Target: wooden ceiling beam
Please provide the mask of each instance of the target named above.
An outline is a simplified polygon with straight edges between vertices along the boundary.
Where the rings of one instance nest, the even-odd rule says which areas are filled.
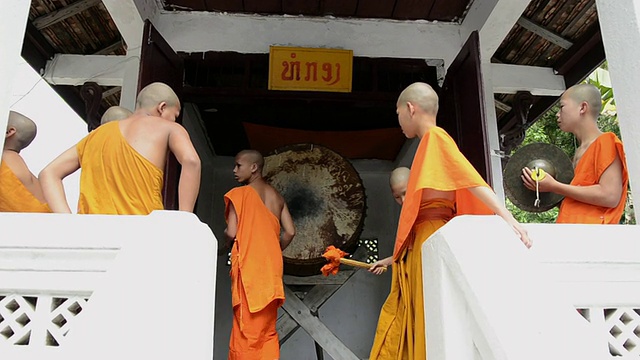
[[[492,74],[493,92],[501,94],[514,94],[520,91],[526,91],[538,96],[558,96],[562,94],[566,88],[565,85],[564,77],[560,75],[556,75],[553,68],[539,67],[522,65],[504,64],[491,64]]]
[[[104,99],[108,97],[116,94],[120,92],[122,88],[120,86],[116,86],[107,90],[102,93],[102,99]]]
[[[41,16],[33,20],[33,24],[36,28],[40,30],[64,20],[77,14],[101,3],[103,0],[81,0],[69,5],[64,7],[60,9],[47,14]]]
[[[106,47],[95,52],[93,55],[108,55],[116,51],[122,47],[123,45],[121,40],[118,41]]]
[[[556,45],[566,50],[570,48],[573,44],[572,42],[534,22],[522,16],[518,19],[517,23],[524,28],[535,34]]]

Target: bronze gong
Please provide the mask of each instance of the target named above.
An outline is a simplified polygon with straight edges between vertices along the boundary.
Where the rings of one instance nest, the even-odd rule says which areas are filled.
[[[283,147],[276,150],[266,158],[263,174],[266,180],[280,192],[286,201],[296,227],[296,234],[290,245],[283,251],[284,261],[284,273],[292,275],[307,276],[320,274],[320,269],[326,262],[322,255],[330,244],[351,253],[356,247],[364,222],[366,207],[365,191],[360,177],[349,161],[326,147],[310,144],[297,144]]]
[[[568,156],[558,147],[550,144],[540,143],[534,143],[525,146],[514,153],[510,158],[503,172],[505,192],[507,196],[515,206],[523,210],[531,212],[544,212],[558,205],[563,199],[562,195],[549,192],[540,192],[540,203],[538,207],[534,205],[536,198],[536,192],[528,189],[525,187],[521,178],[523,168],[527,167],[531,169],[535,167],[541,168],[561,183],[570,183],[574,175],[574,171],[572,163]]]

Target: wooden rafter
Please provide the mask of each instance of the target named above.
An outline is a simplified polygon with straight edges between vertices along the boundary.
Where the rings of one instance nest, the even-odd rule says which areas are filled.
[[[121,48],[123,44],[121,40],[118,40],[118,41],[110,45],[95,52],[94,55],[108,55],[116,51]]]
[[[559,46],[566,50],[570,48],[573,44],[572,42],[553,32],[541,26],[522,16],[518,19],[517,23],[524,28],[538,35],[554,44]]]
[[[58,10],[39,17],[33,20],[33,24],[39,30],[47,27],[57,23],[77,14],[94,6],[100,4],[103,0],[81,0],[69,5],[64,7]]]

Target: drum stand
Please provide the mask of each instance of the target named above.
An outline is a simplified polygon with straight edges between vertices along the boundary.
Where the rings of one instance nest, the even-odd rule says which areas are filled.
[[[283,311],[277,320],[276,326],[281,346],[297,330],[301,327],[314,339],[317,359],[324,360],[323,349],[335,360],[361,360],[318,319],[318,310],[331,296],[355,274],[356,270],[346,269],[333,276],[325,277],[321,275],[303,277],[285,275],[283,280],[286,300],[282,307]]]

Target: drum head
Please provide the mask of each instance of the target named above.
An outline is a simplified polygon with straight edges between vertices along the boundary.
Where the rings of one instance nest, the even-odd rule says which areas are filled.
[[[330,244],[351,253],[356,247],[364,222],[366,207],[365,191],[360,177],[349,161],[325,147],[309,144],[298,144],[280,148],[265,158],[263,177],[283,195],[291,214],[296,228],[296,235],[291,243],[284,251],[284,272],[291,275],[306,276],[320,274],[320,269],[327,261],[321,256]]]

